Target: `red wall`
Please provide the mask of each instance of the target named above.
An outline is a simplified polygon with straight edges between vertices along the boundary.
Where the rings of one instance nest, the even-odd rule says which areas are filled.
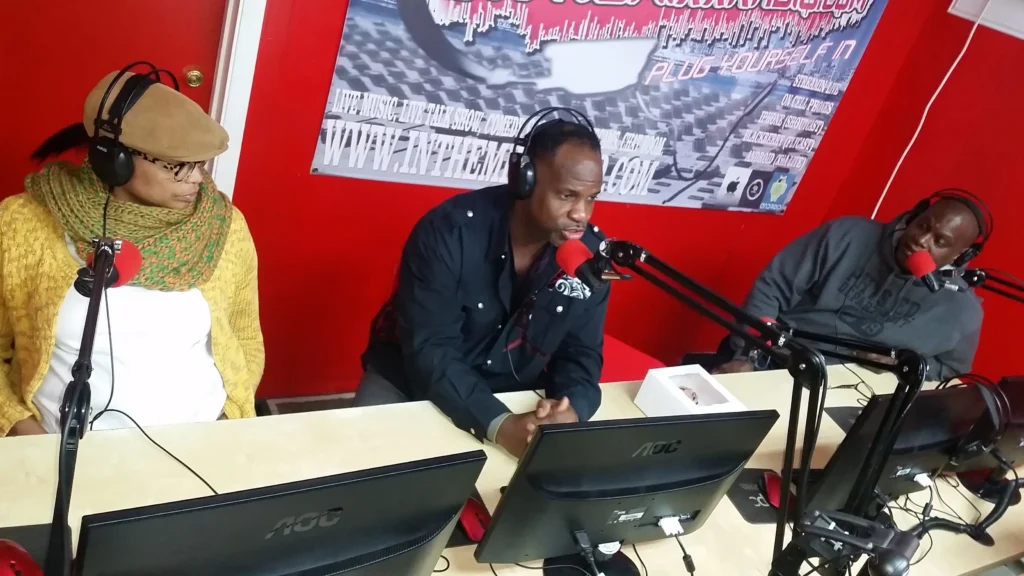
[[[931,108],[923,129],[900,169],[877,217],[888,220],[921,198],[944,187],[962,187],[978,194],[995,213],[995,237],[975,263],[979,267],[995,267],[1024,279],[1024,260],[1021,256],[1021,231],[1014,227],[1024,209],[1024,189],[1017,169],[1022,161],[1024,122],[1021,106],[1024,101],[1024,41],[979,26],[970,46]],[[832,217],[850,213],[870,215],[879,194],[863,194],[864,190],[881,191],[918,124],[924,106],[960,51],[973,23],[936,10],[928,17],[926,34],[922,35],[907,58],[881,112],[876,116],[856,158],[857,176],[844,182],[827,216]],[[986,317],[974,369],[990,377],[1024,373],[1024,362],[1020,362],[1020,332],[1024,325],[1024,306],[981,290]]]
[[[260,396],[303,394],[353,389],[360,375],[359,356],[366,343],[369,322],[391,288],[402,244],[419,215],[457,190],[308,175],[344,22],[346,3],[333,0],[269,0],[234,198],[249,220],[260,256],[261,305],[268,360]],[[633,240],[685,272],[738,301],[762,266],[786,243],[831,216],[846,213],[869,213],[921,107],[965,37],[969,24],[945,14],[945,2],[890,1],[857,72],[785,216],[775,216],[599,203],[593,220],[611,236]],[[884,208],[886,217],[932,189],[948,185],[969,185],[988,193],[1011,178],[1003,160],[1009,160],[1009,123],[1017,122],[1010,104],[1021,101],[1021,78],[1014,79],[1008,63],[1024,61],[1024,43],[983,29],[942,105],[935,107],[931,126],[909,162]],[[713,348],[722,332],[640,280],[615,286],[607,323],[607,332],[669,363],[685,351]],[[1008,346],[990,322],[985,333],[985,367],[995,369]],[[1008,258],[1010,227],[1004,224],[1001,238],[984,256],[989,263]],[[970,115],[961,108],[972,94],[987,97]],[[1010,209],[1008,198],[992,205],[1005,213]],[[970,120],[985,117],[990,123],[977,128]],[[998,76],[999,87],[983,83]]]
[[[107,74],[137,60],[148,60],[175,73],[185,94],[207,109],[209,105],[226,0],[79,0],[56,4],[14,0],[0,2],[0,63],[5,89],[0,92],[4,141],[0,158],[0,198],[23,192],[24,175],[38,167],[28,157],[44,140],[66,126],[81,121],[85,96]],[[207,79],[197,88],[188,87],[183,80],[185,71],[194,68],[201,70]],[[159,23],[179,22],[174,26]]]

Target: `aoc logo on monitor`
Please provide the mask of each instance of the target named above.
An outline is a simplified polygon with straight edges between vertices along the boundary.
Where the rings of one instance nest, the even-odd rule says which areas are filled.
[[[643,445],[632,454],[632,458],[671,453],[676,452],[681,442],[680,440],[669,441],[649,442]]]
[[[270,539],[276,535],[286,536],[294,532],[306,532],[318,528],[324,528],[332,526],[340,520],[343,508],[337,507],[321,512],[313,512],[302,514],[298,516],[288,516],[278,521],[270,532],[266,534],[265,539]]]

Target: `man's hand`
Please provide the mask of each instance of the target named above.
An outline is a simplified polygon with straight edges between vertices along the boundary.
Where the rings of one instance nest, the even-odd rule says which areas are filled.
[[[754,370],[754,365],[749,360],[743,359],[734,359],[726,363],[711,371],[712,374],[720,374],[739,373],[750,372]]]
[[[521,414],[511,414],[502,421],[495,434],[495,442],[516,458],[520,458],[524,452],[536,428],[538,421],[533,412],[528,412]]]
[[[7,434],[7,437],[33,435],[39,435],[47,433],[41,424],[33,417],[29,417],[14,424]]]
[[[495,436],[495,441],[507,451],[517,458],[521,457],[540,424],[566,423],[579,422],[578,415],[569,402],[568,398],[563,398],[559,400],[549,399],[539,399],[536,409],[532,412],[509,415],[500,425]]]
[[[538,401],[537,407],[534,413],[535,417],[542,423],[570,423],[579,421],[578,415],[572,407],[567,396],[559,400],[545,398]]]

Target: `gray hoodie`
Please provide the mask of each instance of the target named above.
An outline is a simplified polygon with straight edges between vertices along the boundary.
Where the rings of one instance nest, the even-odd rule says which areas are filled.
[[[960,287],[963,292],[945,288],[933,294],[920,281],[902,272],[895,262],[895,244],[904,227],[903,216],[888,224],[859,217],[844,217],[828,222],[799,238],[778,253],[757,279],[745,302],[745,309],[758,317],[777,319],[791,327],[821,334],[877,343],[888,347],[912,349],[926,357],[930,378],[939,379],[969,371],[977,348],[983,315],[981,301],[958,275],[945,281]],[[826,345],[812,344],[823,350]]]

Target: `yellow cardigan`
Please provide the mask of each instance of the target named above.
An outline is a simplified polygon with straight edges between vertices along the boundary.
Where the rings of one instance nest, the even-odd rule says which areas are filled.
[[[32,401],[47,371],[56,337],[56,322],[59,309],[76,276],[79,265],[69,252],[63,231],[46,208],[24,193],[0,201],[0,436],[4,436],[15,423],[31,416],[40,416]],[[222,377],[227,395],[224,412],[228,418],[255,417],[254,395],[264,370],[264,348],[258,313],[257,264],[255,246],[241,212],[235,208],[224,251],[210,280],[199,288],[207,301],[211,312],[211,339],[214,361]]]

